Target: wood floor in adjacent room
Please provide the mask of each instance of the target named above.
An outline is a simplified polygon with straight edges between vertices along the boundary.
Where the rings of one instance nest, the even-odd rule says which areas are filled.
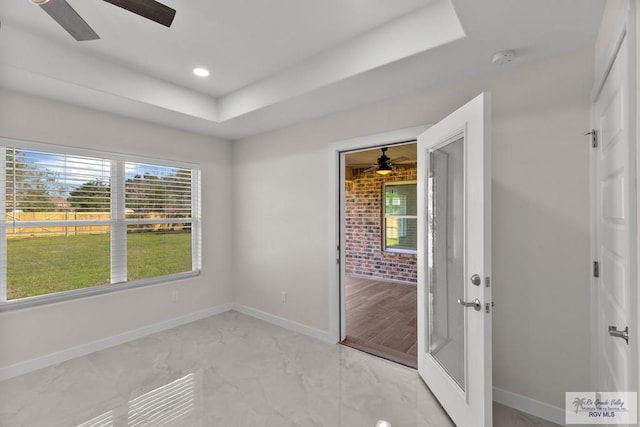
[[[346,338],[342,344],[413,368],[417,368],[417,287],[414,285],[347,276],[346,281],[346,311],[347,315]],[[558,427],[559,425],[494,402],[493,409],[495,427]]]
[[[346,276],[346,338],[342,344],[415,368],[417,367],[417,289],[415,285],[356,277]]]

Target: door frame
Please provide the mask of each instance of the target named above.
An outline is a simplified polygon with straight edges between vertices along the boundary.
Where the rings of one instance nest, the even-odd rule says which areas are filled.
[[[635,175],[636,179],[635,200],[630,201],[636,208],[635,226],[636,234],[636,243],[635,254],[632,258],[631,296],[630,327],[634,329],[630,334],[630,339],[636,341],[631,348],[631,362],[636,368],[634,375],[635,388],[640,387],[640,355],[638,341],[640,337],[640,317],[638,313],[640,305],[640,291],[638,287],[638,267],[640,263],[640,157],[638,153],[640,149],[640,130],[637,118],[637,104],[636,49],[637,38],[635,1],[627,1],[618,6],[625,11],[616,15],[613,32],[606,42],[608,43],[600,57],[596,57],[595,72],[590,102],[590,119],[591,129],[597,129],[595,106],[615,60],[625,39],[628,58],[627,75],[629,87],[627,103],[629,117],[628,136],[636,166]],[[596,184],[596,151],[590,147],[590,236],[590,249],[591,261],[598,261],[597,248],[597,216],[598,202]],[[601,391],[597,383],[598,373],[601,365],[598,339],[591,339],[591,391]],[[591,306],[591,325],[592,335],[605,325],[599,325],[597,313],[598,305],[597,280],[590,270]],[[623,391],[640,391],[638,390],[619,390]],[[638,396],[640,408],[640,392]],[[594,268],[590,262],[590,268]]]
[[[341,165],[340,159],[343,152],[370,149],[376,148],[380,146],[397,144],[417,139],[418,135],[428,129],[431,125],[424,125],[413,127],[332,142],[328,147],[329,185],[328,221],[330,232],[328,246],[328,279],[329,317],[328,338],[329,342],[335,344],[340,342],[345,332],[345,323],[340,320],[346,316],[345,303],[345,285],[341,280],[345,273],[344,252],[337,248],[343,249],[345,244],[344,222],[339,219],[344,218],[345,211],[343,190],[345,179],[344,169]]]

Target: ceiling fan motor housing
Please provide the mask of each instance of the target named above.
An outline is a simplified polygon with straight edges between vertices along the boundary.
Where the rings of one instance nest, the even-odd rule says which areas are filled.
[[[382,148],[382,154],[377,160],[378,166],[383,167],[389,167],[388,162],[390,159],[387,155],[386,157],[386,152],[387,148]]]

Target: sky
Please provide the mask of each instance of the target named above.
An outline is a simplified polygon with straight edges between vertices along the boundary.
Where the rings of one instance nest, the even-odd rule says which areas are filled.
[[[20,150],[23,154],[22,161],[40,170],[50,172],[56,179],[52,189],[59,195],[67,197],[69,192],[85,183],[93,181],[99,181],[108,185],[110,177],[111,160],[104,159],[27,150]],[[125,179],[130,179],[138,175],[142,176],[148,173],[157,176],[173,175],[177,172],[178,168],[151,165],[139,163],[125,162]]]

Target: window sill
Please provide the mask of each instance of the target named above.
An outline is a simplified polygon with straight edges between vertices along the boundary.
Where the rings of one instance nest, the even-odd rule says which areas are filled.
[[[382,252],[389,253],[408,254],[418,255],[416,250],[402,249],[386,249]]]
[[[200,276],[200,269],[188,272],[180,273],[157,277],[105,285],[100,285],[87,288],[65,291],[51,294],[22,298],[8,301],[0,303],[0,313],[20,309],[27,308],[54,303],[68,301],[81,298],[105,294],[119,291],[175,281]]]

